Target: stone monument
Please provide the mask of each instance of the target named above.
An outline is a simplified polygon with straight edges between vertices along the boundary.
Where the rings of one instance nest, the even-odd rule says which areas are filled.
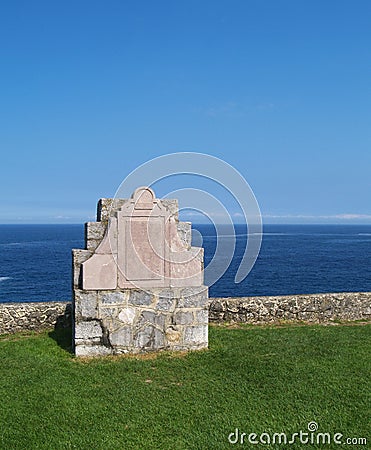
[[[203,284],[203,248],[191,247],[191,223],[178,221],[178,200],[158,199],[149,187],[139,187],[129,199],[102,199],[98,202],[97,221],[86,223],[85,230],[86,249],[73,249],[73,276],[74,346],[76,356],[89,356],[164,350],[195,350],[208,347],[208,289]]]

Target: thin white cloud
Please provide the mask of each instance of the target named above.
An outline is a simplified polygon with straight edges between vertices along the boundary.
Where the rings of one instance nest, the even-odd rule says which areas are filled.
[[[317,219],[330,220],[328,219],[349,220],[371,220],[371,214],[358,214],[342,213],[344,214],[326,215],[300,215],[302,214],[296,215],[291,214],[283,215],[279,215],[267,214],[263,215],[264,218],[275,219],[308,219],[312,220]]]
[[[340,214],[335,216],[336,218],[348,220],[359,219],[371,219],[371,215],[363,214]]]
[[[68,220],[72,218],[70,216],[58,215],[52,218],[55,219]]]

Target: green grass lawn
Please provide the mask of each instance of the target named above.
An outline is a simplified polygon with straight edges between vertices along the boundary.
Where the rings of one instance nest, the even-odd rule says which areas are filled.
[[[30,335],[0,336],[0,449],[170,449],[287,448],[342,448],[338,445],[312,445],[296,443],[292,445],[230,444],[227,436],[237,429],[246,433],[286,433],[289,437],[293,432],[306,431],[308,422],[315,421],[319,426],[318,432],[342,433],[345,438],[368,437],[367,445],[350,445],[346,448],[370,448],[371,442],[369,434],[371,325],[352,325],[322,326],[240,327],[210,326],[209,350],[184,354],[166,353],[144,357],[108,357],[104,359],[78,360],[68,351],[69,331],[61,331]]]

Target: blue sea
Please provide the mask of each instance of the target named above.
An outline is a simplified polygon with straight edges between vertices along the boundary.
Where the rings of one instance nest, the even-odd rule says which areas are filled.
[[[225,273],[210,289],[210,297],[300,294],[334,292],[371,291],[371,225],[265,225],[263,231],[261,251],[255,265],[245,280],[237,285],[233,281],[246,245],[246,227],[236,225],[237,238],[235,251],[231,264]],[[84,248],[84,227],[80,225],[0,225],[0,302],[67,301],[71,300],[71,248]],[[217,240],[213,226],[205,225],[193,225],[202,235],[206,266],[211,260],[215,252]]]

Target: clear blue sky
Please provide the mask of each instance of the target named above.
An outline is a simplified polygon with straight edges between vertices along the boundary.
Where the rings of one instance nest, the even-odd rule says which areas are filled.
[[[167,153],[186,151],[203,152],[222,158],[237,168],[247,179],[254,191],[266,222],[300,222],[371,223],[371,126],[371,55],[371,2],[360,0],[231,0],[63,1],[16,0],[0,3],[1,66],[0,127],[1,171],[0,184],[1,200],[0,223],[82,222],[93,219],[97,198],[112,196],[125,176],[148,159]]]

